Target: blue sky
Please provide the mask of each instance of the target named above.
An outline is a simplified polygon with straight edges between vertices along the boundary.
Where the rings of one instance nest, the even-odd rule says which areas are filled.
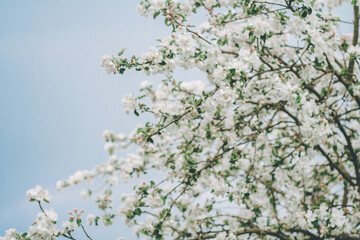
[[[38,0],[34,1],[16,0],[1,0],[0,5],[0,163],[0,236],[4,235],[4,230],[13,227],[25,232],[35,218],[38,211],[38,207],[24,199],[26,190],[38,184],[50,190],[55,197],[51,207],[64,217],[67,211],[74,207],[92,209],[92,203],[81,201],[79,193],[81,188],[74,188],[58,193],[55,187],[56,181],[67,177],[78,169],[89,169],[107,159],[101,135],[104,129],[111,129],[117,132],[129,132],[139,120],[134,116],[124,114],[121,109],[121,98],[125,93],[135,92],[142,80],[149,79],[140,73],[130,72],[124,76],[106,74],[100,66],[101,57],[105,54],[114,54],[125,46],[128,53],[139,54],[156,43],[156,39],[166,35],[168,31],[160,19],[155,20],[139,17],[136,12],[137,1],[111,0],[102,1],[88,0],[66,0],[58,1]],[[131,231],[118,220],[118,226],[99,231],[95,229],[89,230],[95,236],[102,236],[101,239],[114,239],[118,236],[130,236]],[[120,190],[129,191],[129,187],[121,185]],[[194,80],[199,77],[190,75]],[[159,77],[152,79],[159,82]]]
[[[38,1],[5,0],[0,2],[0,122],[0,236],[4,235],[4,230],[13,227],[25,232],[35,218],[38,211],[38,207],[26,201],[25,196],[26,190],[39,184],[48,189],[55,195],[52,206],[61,215],[66,216],[66,212],[74,207],[80,208],[94,206],[80,200],[79,187],[58,193],[55,186],[57,180],[66,178],[78,169],[89,169],[107,159],[101,136],[104,129],[111,129],[117,132],[129,132],[140,119],[130,115],[125,115],[121,109],[121,98],[125,93],[135,92],[141,81],[147,79],[142,73],[130,72],[125,76],[107,75],[100,65],[101,57],[105,54],[114,54],[125,46],[128,53],[139,54],[156,43],[156,39],[166,35],[168,31],[160,22],[139,17],[136,12],[137,1],[121,1],[117,0],[97,1],[88,0]],[[112,237],[128,235],[131,231],[119,223],[117,230],[105,229],[106,235]]]

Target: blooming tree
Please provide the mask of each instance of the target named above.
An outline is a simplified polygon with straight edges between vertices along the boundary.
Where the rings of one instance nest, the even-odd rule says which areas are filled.
[[[360,47],[358,43],[359,29],[359,6],[355,0],[144,0],[138,6],[139,14],[146,17],[163,18],[171,33],[141,56],[124,57],[124,49],[116,56],[103,56],[102,65],[108,73],[121,74],[130,69],[150,74],[164,74],[164,80],[157,86],[147,81],[141,83],[139,97],[129,93],[123,99],[124,111],[136,115],[151,114],[154,120],[136,128],[128,135],[105,131],[103,135],[110,159],[91,170],[79,171],[65,180],[57,182],[59,189],[101,177],[105,183],[104,191],[98,196],[89,189],[82,193],[84,197],[94,199],[103,214],[87,216],[88,224],[109,225],[119,216],[143,239],[213,239],[222,240],[253,239],[360,239],[360,98],[359,65]],[[38,202],[41,210],[35,223],[27,233],[19,233],[14,229],[8,230],[2,240],[25,239],[56,239],[60,237],[74,239],[72,232],[78,230],[91,239],[83,224],[82,211],[75,209],[61,228],[56,225],[57,213],[43,208],[43,201],[50,201],[49,193],[38,186],[27,193],[29,200]],[[140,178],[145,174],[156,175],[153,180],[134,186],[134,193],[123,194],[121,207],[113,206],[118,178],[125,182],[132,178]],[[184,81],[174,79],[173,74],[178,67],[201,70],[208,81]],[[353,21],[347,23],[332,11],[342,5],[347,5],[353,9]],[[192,14],[203,15],[207,20],[199,26],[192,25]],[[340,24],[351,24],[353,32],[341,36]]]

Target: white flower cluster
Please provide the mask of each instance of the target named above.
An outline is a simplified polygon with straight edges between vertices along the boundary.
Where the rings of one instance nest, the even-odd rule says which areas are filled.
[[[116,71],[114,63],[112,61],[110,56],[108,55],[104,55],[101,62],[101,67],[104,67],[106,72],[109,73],[107,74],[114,73]]]
[[[31,200],[42,201],[50,202],[49,201],[51,200],[52,196],[50,195],[48,190],[44,190],[40,185],[37,185],[35,188],[31,189],[29,189],[26,193],[26,197]]]
[[[103,192],[88,190],[82,192],[82,197],[93,199],[104,214],[100,216],[88,215],[88,224],[111,225],[117,216],[121,216],[129,226],[133,226],[135,235],[144,235],[144,239],[162,239],[166,236],[175,239],[215,239],[219,240],[254,239],[360,239],[359,217],[360,183],[359,155],[360,143],[360,49],[355,28],[352,34],[339,35],[339,23],[345,22],[332,11],[337,6],[349,5],[353,9],[355,18],[360,14],[356,1],[324,0],[285,1],[281,0],[257,1],[217,0],[142,0],[137,8],[140,15],[164,19],[164,23],[172,30],[169,36],[160,39],[158,44],[138,57],[125,58],[122,51],[116,57],[104,56],[102,65],[108,73],[115,72],[123,73],[132,69],[149,74],[163,74],[162,81],[157,86],[145,80],[140,86],[141,95],[127,94],[122,99],[124,111],[139,116],[143,113],[151,114],[152,120],[137,126],[127,136],[107,130],[102,133],[109,159],[90,170],[78,171],[66,180],[58,182],[58,189],[86,181],[91,182],[97,177],[105,178]],[[119,180],[127,182],[132,178],[140,178],[144,183],[134,186],[132,193],[124,195],[117,215],[111,212],[116,206],[114,193]],[[203,74],[203,80],[175,79],[179,68]],[[64,223],[63,228],[73,232],[81,221],[80,216],[71,215],[72,219]],[[188,17],[195,13],[207,14],[207,21],[197,27],[191,24],[198,19]],[[49,200],[40,190],[31,190],[28,195],[33,200]],[[10,229],[6,234],[8,239],[17,234]],[[46,218],[39,214],[39,222]],[[41,226],[52,223],[45,221]]]
[[[62,189],[62,188],[78,184],[84,181],[85,180],[90,184],[91,184],[94,176],[96,174],[95,171],[84,170],[82,171],[77,171],[66,180],[58,181],[56,185],[58,190]]]
[[[36,218],[32,225],[27,232],[21,233],[14,229],[13,228],[6,231],[6,235],[4,237],[0,237],[0,240],[18,240],[22,239],[31,240],[37,240],[41,239],[48,240],[56,240],[60,236],[70,237],[69,233],[75,230],[79,225],[74,221],[74,217],[71,217],[71,220],[62,223],[63,231],[57,227],[58,215],[53,209],[48,210],[43,208],[40,201],[49,201],[51,197],[50,196],[48,191],[43,189],[39,186],[36,187],[27,191],[27,197],[32,201],[34,200],[39,201],[41,212],[38,213]]]
[[[29,232],[28,230],[28,235],[33,237],[33,239],[56,239],[56,237],[59,233],[60,231],[56,226],[56,222],[58,217],[57,213],[54,212],[54,210],[47,210],[45,209],[44,213],[39,213],[35,221],[35,225],[30,227]]]
[[[5,234],[7,234],[3,237],[0,237],[0,240],[16,240],[16,237],[20,234],[18,234],[16,229],[12,228],[7,230],[6,230]]]
[[[127,115],[128,113],[133,111],[137,108],[137,104],[136,100],[132,94],[127,94],[123,97],[122,101],[123,105],[123,109],[126,113]]]

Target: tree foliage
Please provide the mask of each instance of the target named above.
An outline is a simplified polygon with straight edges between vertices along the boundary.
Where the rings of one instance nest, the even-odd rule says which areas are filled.
[[[122,74],[131,69],[149,74],[161,74],[165,77],[161,84],[155,87],[148,80],[140,84],[141,96],[129,94],[123,98],[124,111],[135,115],[152,114],[154,120],[136,128],[128,135],[104,131],[105,148],[109,153],[109,161],[91,170],[79,171],[66,180],[57,182],[59,189],[99,177],[103,178],[106,186],[102,194],[95,196],[90,189],[82,194],[96,201],[103,215],[88,215],[89,224],[110,225],[120,215],[128,225],[134,227],[135,233],[145,239],[215,239],[219,240],[256,239],[360,239],[360,136],[359,27],[359,8],[356,1],[334,0],[185,0],[142,0],[138,6],[139,14],[146,17],[161,18],[171,34],[140,56],[128,56],[124,49],[116,56],[103,56],[102,65],[108,73]],[[82,223],[81,212],[76,209],[61,230],[55,227],[54,214],[41,207],[41,202],[48,199],[40,187],[27,194],[31,200],[39,202],[42,212],[38,224],[30,228],[29,233],[19,234],[12,228],[3,239],[54,239],[61,236],[74,239],[71,234],[76,228],[82,228],[86,236],[91,240]],[[113,197],[119,177],[124,182],[146,174],[156,174],[154,180],[134,186],[134,192],[123,195],[121,207],[113,206]],[[189,81],[172,77],[176,68],[201,70],[207,81]],[[353,22],[345,22],[332,11],[341,5],[349,5],[353,10]],[[193,14],[203,15],[205,22],[196,27],[190,20]],[[351,24],[354,32],[344,35],[340,34],[340,24]]]

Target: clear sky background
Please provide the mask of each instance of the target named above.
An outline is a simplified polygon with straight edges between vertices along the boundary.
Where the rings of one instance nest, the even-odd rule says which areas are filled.
[[[16,0],[1,0],[0,5],[0,183],[0,236],[4,235],[5,230],[13,227],[25,232],[34,220],[39,208],[33,203],[29,203],[25,197],[26,190],[39,184],[51,191],[55,201],[49,206],[58,212],[61,218],[66,217],[66,212],[74,207],[89,209],[95,204],[81,200],[79,193],[81,188],[74,188],[58,193],[55,186],[57,180],[64,179],[79,169],[89,169],[107,159],[107,155],[103,149],[104,143],[100,137],[104,129],[111,129],[117,132],[128,132],[135,127],[135,123],[140,121],[136,116],[123,114],[121,100],[125,93],[135,92],[141,81],[147,79],[143,73],[129,72],[125,76],[107,75],[100,65],[103,54],[115,54],[124,47],[128,48],[127,53],[139,54],[156,43],[156,39],[166,35],[169,31],[161,22],[139,17],[136,12],[137,1],[113,0],[100,1],[90,0],[66,0],[58,1],[38,0],[34,1]],[[128,236],[132,231],[120,223],[116,228],[105,229],[106,237]],[[97,230],[91,229],[95,236]],[[98,239],[105,239],[103,234]]]
[[[136,12],[136,6],[139,1],[129,0],[64,0],[60,1],[38,0],[34,1],[18,0],[0,0],[0,187],[0,236],[4,235],[6,229],[13,227],[25,232],[36,217],[39,208],[33,203],[29,203],[25,197],[26,190],[39,184],[51,191],[55,201],[47,208],[54,208],[59,214],[61,220],[66,216],[66,212],[74,207],[89,209],[93,209],[94,204],[81,200],[79,192],[82,188],[71,188],[59,193],[55,186],[57,180],[64,179],[79,169],[89,169],[107,159],[107,155],[104,151],[101,136],[104,129],[128,133],[140,119],[132,115],[125,115],[121,109],[121,99],[125,93],[135,92],[142,80],[150,80],[139,72],[128,72],[125,76],[107,75],[100,65],[101,57],[105,54],[116,54],[122,47],[127,47],[127,53],[139,54],[156,43],[156,39],[165,36],[170,30],[165,27],[161,18],[156,20],[139,17]],[[131,237],[131,231],[118,220],[116,226],[103,229],[90,228],[90,232],[98,239],[114,239],[119,236]],[[351,11],[345,9],[341,12],[351,21]],[[199,75],[182,75],[187,78],[198,79]],[[120,190],[129,191],[130,188],[120,184]],[[158,82],[161,77],[152,78]]]

